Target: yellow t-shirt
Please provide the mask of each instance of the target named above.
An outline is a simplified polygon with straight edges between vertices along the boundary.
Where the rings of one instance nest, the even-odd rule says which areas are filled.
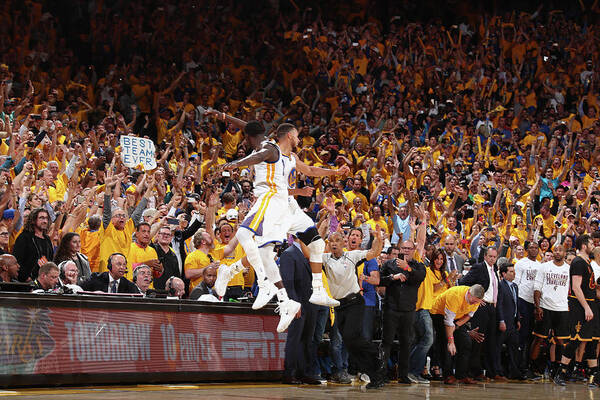
[[[127,258],[128,265],[127,270],[125,277],[131,281],[133,281],[133,272],[137,266],[144,264],[148,261],[155,259],[159,259],[155,249],[150,246],[144,248],[140,247],[137,243],[131,243],[130,248],[129,255]]]
[[[433,273],[430,268],[426,268],[426,274],[425,278],[419,287],[418,292],[418,297],[416,305],[416,310],[430,310],[433,304]]]
[[[80,236],[81,244],[81,252],[87,256],[90,266],[91,272],[98,272],[99,270],[100,239],[100,230],[93,232],[86,228],[87,229],[78,229],[77,232]]]
[[[242,131],[238,130],[237,132],[231,133],[227,130],[223,135],[223,145],[226,157],[230,158],[234,156],[237,151],[238,146],[242,141],[244,137]]]
[[[460,319],[468,314],[473,313],[476,311],[479,305],[478,303],[472,304],[468,304],[466,300],[466,294],[470,287],[468,286],[456,286],[447,290],[439,296],[434,302],[431,310],[431,314],[441,315],[445,315],[445,310],[447,309],[455,314],[455,320]]]
[[[366,221],[367,224],[371,227],[373,231],[376,231],[378,227],[379,228],[384,229],[388,236],[391,232],[390,233],[390,228],[388,224],[383,217],[380,217],[377,221],[372,218]]]
[[[184,271],[195,269],[202,269],[208,266],[212,262],[207,254],[200,250],[196,250],[186,256],[184,267]],[[202,282],[203,278],[201,276],[197,278],[190,281],[190,291],[200,283]]]
[[[354,197],[358,197],[362,199],[362,207],[363,211],[368,212],[369,210],[369,203],[365,196],[361,193],[356,194],[352,191],[347,191],[349,192],[344,192],[344,196],[345,196],[349,204],[353,204]]]
[[[68,179],[65,174],[59,174],[55,182],[55,187],[49,187],[47,191],[48,195],[48,202],[53,203],[56,201],[64,201],[65,196],[67,189],[68,183]]]
[[[441,272],[439,271],[432,271],[431,280],[432,278],[433,294],[433,301],[434,301],[443,293],[449,288],[448,284],[436,290],[434,286],[438,284],[443,281],[442,280]]]
[[[224,257],[224,251],[225,245],[221,244],[217,244],[214,249],[210,253],[215,260],[219,260],[221,264],[231,265],[245,256],[245,253],[241,245],[237,245],[233,253],[226,257]],[[228,282],[228,286],[245,286],[245,281],[244,277],[243,272],[239,272]]]
[[[109,256],[115,252],[122,253],[129,261],[129,253],[132,241],[132,237],[135,230],[135,227],[132,219],[128,219],[123,230],[117,230],[111,221],[105,230],[103,223],[99,231],[100,233],[100,261],[99,272],[103,272],[108,271],[106,267]]]

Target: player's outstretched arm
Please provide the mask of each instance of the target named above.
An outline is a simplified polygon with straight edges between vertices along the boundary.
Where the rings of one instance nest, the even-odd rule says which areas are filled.
[[[298,171],[305,175],[313,177],[317,177],[339,175],[347,175],[350,171],[349,167],[345,165],[338,169],[337,170],[312,166],[310,166],[301,161],[295,153],[293,154],[296,160],[296,167]]]
[[[228,170],[252,166],[264,161],[271,162],[275,162],[278,160],[279,156],[277,148],[273,145],[266,143],[261,149],[241,159],[224,164],[221,168]]]

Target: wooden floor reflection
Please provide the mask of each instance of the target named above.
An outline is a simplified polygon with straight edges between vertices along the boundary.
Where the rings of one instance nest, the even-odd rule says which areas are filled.
[[[109,400],[116,399],[170,400],[207,398],[211,400],[226,399],[242,399],[246,400],[257,399],[305,399],[316,400],[381,398],[390,399],[450,399],[471,400],[492,399],[515,400],[544,400],[559,399],[600,400],[600,389],[591,389],[583,384],[569,384],[565,387],[559,387],[551,383],[492,383],[464,386],[447,386],[436,383],[429,385],[404,385],[390,384],[379,390],[367,390],[363,387],[352,385],[288,386],[266,383],[251,384],[247,383],[238,384],[188,384],[166,385],[110,386],[86,387],[82,388],[12,389],[0,390],[0,398],[39,399],[90,399]]]

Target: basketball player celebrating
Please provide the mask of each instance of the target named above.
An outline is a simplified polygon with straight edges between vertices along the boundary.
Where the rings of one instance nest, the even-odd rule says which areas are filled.
[[[291,150],[298,142],[298,132],[292,124],[281,124],[277,130],[277,141],[264,141],[257,151],[239,160],[225,164],[224,169],[232,170],[237,168],[255,166],[254,191],[257,199],[236,233],[236,237],[246,253],[247,260],[254,268],[258,277],[259,294],[252,308],[260,308],[270,300],[275,290],[278,298],[278,310],[280,314],[280,321],[277,328],[278,332],[284,332],[300,310],[300,304],[288,298],[279,273],[279,269],[275,262],[274,244],[283,242],[287,232],[288,202],[288,184],[289,176],[295,166],[290,154]],[[228,276],[228,266],[220,265],[218,273],[222,279]]]
[[[298,205],[292,195],[288,197],[288,215],[284,218],[287,225],[286,231],[297,236],[310,249],[310,262],[312,273],[312,280],[313,292],[310,299],[310,303],[331,307],[339,306],[339,302],[329,297],[324,289],[321,275],[325,243],[318,233],[316,226],[312,220]],[[296,170],[308,176],[317,177],[337,175],[345,175],[350,171],[346,165],[337,170],[309,166],[299,160],[294,152],[283,158],[293,165],[288,180],[288,189],[296,189]],[[224,265],[220,267],[215,289],[218,294],[225,291],[228,281],[236,274],[249,264],[254,266],[253,261],[248,258],[239,261],[229,266]],[[264,130],[259,122],[251,121],[247,123],[232,118],[231,122],[243,127],[250,145],[256,150],[263,146]],[[253,305],[254,310],[260,308],[266,304],[274,294],[273,287],[270,283],[263,283],[259,295]],[[297,138],[297,131],[291,124],[283,124],[285,129],[294,129]],[[236,168],[240,160],[225,166],[227,168]],[[297,145],[297,141],[292,145],[292,150]],[[261,278],[258,272],[259,283]],[[226,120],[231,117],[225,116]]]
[[[592,342],[594,331],[594,313],[592,309],[592,303],[596,297],[596,283],[590,263],[590,255],[595,247],[589,235],[584,234],[577,238],[575,244],[577,255],[570,265],[570,289],[568,301],[569,309],[570,340],[564,349],[559,372],[554,378],[555,383],[562,386],[566,386],[566,376],[569,364],[580,342],[589,342],[585,350],[584,357],[587,361],[592,377],[592,382],[597,384],[598,380],[596,349]]]
[[[564,341],[570,338],[569,325],[569,306],[568,302],[569,286],[569,265],[564,262],[565,252],[564,246],[556,245],[553,252],[554,260],[543,264],[538,270],[534,284],[535,324],[533,332],[534,338],[531,348],[531,360],[533,365],[537,360],[543,340],[548,338],[551,329],[554,333],[554,337],[557,343],[557,349],[562,349]],[[556,353],[552,358],[552,371],[556,371],[558,366],[556,359]]]

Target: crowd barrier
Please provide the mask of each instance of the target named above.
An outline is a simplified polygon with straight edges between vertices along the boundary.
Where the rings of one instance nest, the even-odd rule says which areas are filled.
[[[194,301],[98,296],[5,293],[0,295],[0,384],[4,387],[77,384],[97,384],[261,380],[279,379],[283,368],[286,333],[276,333],[278,318],[271,305],[259,311],[252,310],[250,304],[234,303],[207,303]]]

